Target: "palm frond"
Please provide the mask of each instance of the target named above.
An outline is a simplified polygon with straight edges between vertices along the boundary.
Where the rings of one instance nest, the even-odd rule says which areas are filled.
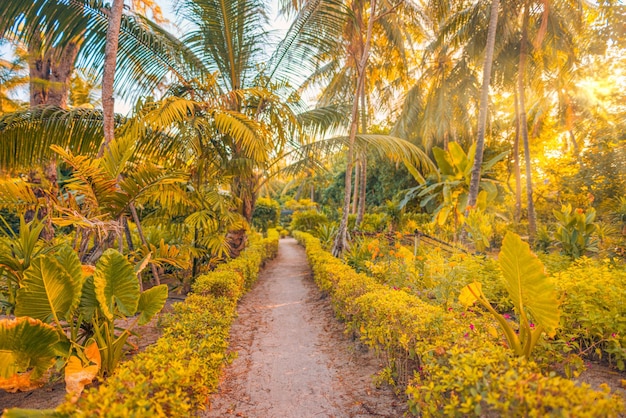
[[[10,209],[22,211],[22,212],[28,209],[33,209],[38,206],[40,202],[38,197],[34,193],[32,189],[28,183],[18,178],[0,178],[0,209]]]
[[[302,79],[303,69],[306,74],[316,70],[317,57],[330,55],[338,46],[341,40],[344,26],[350,16],[350,12],[342,1],[334,0],[313,0],[303,2],[298,13],[283,39],[279,44],[268,63],[268,74],[271,79],[291,78]]]
[[[266,43],[265,34],[262,28],[266,19],[266,6],[261,0],[178,0],[175,12],[183,18],[192,23],[193,27],[183,39],[184,44],[207,64],[210,71],[218,71],[222,84],[223,91],[237,90],[246,86],[248,80],[256,75],[255,63],[262,62],[259,58],[263,52],[263,47]]]
[[[0,116],[0,166],[6,170],[15,170],[36,165],[50,158],[53,154],[50,149],[50,145],[56,145],[77,154],[95,154],[103,138],[102,111],[84,108],[77,108],[66,110],[56,107],[35,107]]]

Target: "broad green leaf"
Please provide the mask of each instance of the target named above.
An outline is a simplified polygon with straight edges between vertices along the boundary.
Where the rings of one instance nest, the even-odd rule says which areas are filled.
[[[459,295],[459,302],[466,307],[473,305],[478,299],[482,293],[482,284],[478,282],[473,282],[464,287],[461,291]]]
[[[508,232],[505,237],[499,257],[499,261],[505,280],[505,285],[514,304],[520,314],[526,309],[531,313],[534,320],[537,324],[543,326],[549,336],[553,336],[559,324],[560,312],[554,284],[545,273],[543,264],[531,251],[528,244],[522,241],[518,235]]]
[[[74,285],[79,291],[74,293],[74,298],[70,307],[70,312],[74,312],[80,302],[81,294],[81,290],[83,286],[84,278],[82,266],[76,252],[68,245],[63,245],[55,255],[56,259],[70,276]]]
[[[161,311],[167,299],[168,293],[167,285],[162,285],[156,286],[142,293],[141,294],[137,311],[141,313],[139,319],[139,325],[143,325],[149,322],[155,314]]]
[[[24,317],[13,319],[0,319],[0,386],[6,390],[8,385],[12,382],[21,385],[29,382],[18,382],[19,378],[18,374],[33,371],[28,380],[38,378],[52,365],[55,354],[54,346],[60,339],[58,332],[55,328],[38,320]]]
[[[448,160],[447,153],[442,149],[438,147],[433,147],[432,151],[438,167],[441,174],[445,175],[450,176],[454,175],[455,171],[452,166]]]
[[[57,322],[68,317],[72,307],[80,296],[80,286],[52,255],[43,255],[34,260],[24,274],[23,287],[18,290],[17,294],[15,316],[26,316],[48,322],[52,319]]]
[[[79,308],[80,313],[82,314],[85,320],[90,321],[99,305],[98,300],[96,296],[93,276],[88,276],[85,280],[83,284],[80,301]]]
[[[452,165],[455,169],[455,174],[463,174],[468,163],[467,155],[460,145],[456,142],[450,142],[448,145],[448,154],[450,158]]]
[[[95,294],[103,313],[109,320],[113,320],[118,310],[122,315],[129,316],[135,315],[140,297],[140,291],[139,284],[132,265],[125,257],[115,250],[110,249],[105,252],[97,263],[94,275]]]

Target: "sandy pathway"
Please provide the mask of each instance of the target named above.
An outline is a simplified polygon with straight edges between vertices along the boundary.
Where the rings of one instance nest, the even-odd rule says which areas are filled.
[[[282,239],[280,243],[278,256],[265,267],[253,289],[241,301],[238,309],[239,315],[231,330],[231,350],[238,351],[238,358],[224,371],[219,393],[211,398],[211,406],[204,416],[209,417],[235,416],[242,417],[369,417],[373,416],[398,417],[404,415],[403,402],[395,398],[390,389],[377,389],[372,384],[372,376],[378,369],[377,361],[366,350],[358,347],[343,334],[342,327],[334,318],[328,299],[323,298],[312,280],[304,251],[294,239]]]

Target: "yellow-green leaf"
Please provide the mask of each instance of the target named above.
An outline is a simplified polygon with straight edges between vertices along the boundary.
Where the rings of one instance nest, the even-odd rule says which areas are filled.
[[[149,322],[155,314],[161,311],[167,299],[168,293],[167,285],[162,285],[156,286],[142,293],[141,294],[138,307],[138,311],[141,312],[139,319],[139,325],[143,325]]]
[[[505,237],[499,257],[499,261],[505,280],[505,285],[513,302],[520,314],[526,309],[530,312],[535,322],[544,327],[549,336],[553,336],[559,324],[560,312],[554,284],[546,275],[543,264],[531,251],[528,244],[522,241],[518,235],[508,232]]]
[[[482,293],[482,284],[478,282],[474,282],[469,284],[462,289],[459,296],[459,302],[466,307],[473,305],[478,299]]]
[[[97,263],[94,278],[95,294],[101,309],[104,314],[109,320],[113,320],[117,311],[125,316],[131,316],[136,313],[140,295],[139,283],[134,271],[132,264],[121,254],[115,250],[110,249],[105,252]]]

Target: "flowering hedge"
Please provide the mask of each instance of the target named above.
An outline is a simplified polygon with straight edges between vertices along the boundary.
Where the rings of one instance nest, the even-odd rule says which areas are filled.
[[[537,364],[514,356],[503,344],[490,318],[470,311],[464,312],[431,304],[402,288],[394,288],[381,284],[372,277],[358,273],[322,249],[319,240],[308,234],[295,231],[294,235],[305,247],[317,283],[321,289],[329,294],[337,314],[346,323],[347,327],[380,355],[386,365],[378,377],[406,390],[410,412],[423,416],[464,416],[494,413],[500,416],[618,416],[624,409],[623,401],[605,388],[601,391],[594,391],[586,384],[578,385],[570,380],[554,375],[544,375]]]

